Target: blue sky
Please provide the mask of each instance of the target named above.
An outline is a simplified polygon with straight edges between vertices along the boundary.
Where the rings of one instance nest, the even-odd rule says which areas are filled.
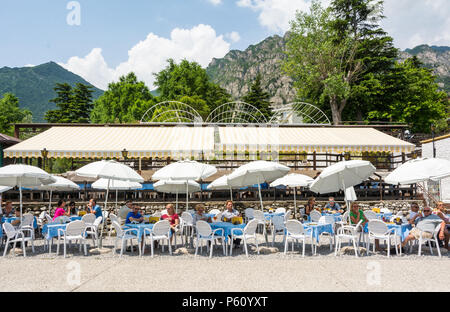
[[[168,57],[178,60],[185,58],[195,61],[206,67],[213,57],[222,57],[231,49],[244,49],[274,34],[283,34],[289,27],[288,23],[296,10],[308,10],[310,0],[134,0],[80,0],[76,1],[56,0],[0,0],[0,67],[7,66],[12,67],[39,64],[53,60],[104,90],[109,82],[132,70],[151,87],[153,82],[152,72],[157,72],[163,68]],[[450,7],[447,0],[386,0],[383,26],[395,40],[396,45],[402,49],[424,43],[438,45],[450,45]],[[68,25],[68,15],[76,22],[79,16],[80,25]],[[326,5],[330,0],[321,0]]]

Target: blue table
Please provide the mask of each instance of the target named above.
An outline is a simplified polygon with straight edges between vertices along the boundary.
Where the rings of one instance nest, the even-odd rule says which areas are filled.
[[[305,231],[307,234],[311,234],[314,239],[318,243],[320,238],[320,234],[326,232],[331,233],[329,234],[334,234],[333,225],[331,224],[321,224],[311,225],[310,222],[304,222],[303,224]]]
[[[395,234],[400,236],[402,242],[408,236],[411,229],[412,229],[412,225],[408,223],[405,223],[400,225],[394,224],[387,224],[389,230],[391,229],[395,229]],[[368,233],[368,223],[367,223],[364,228],[364,232],[367,233]]]
[[[8,218],[2,217],[1,221],[2,223],[6,222],[7,223],[11,223],[12,221],[20,219],[19,217],[10,217]],[[35,216],[34,219],[33,225],[34,229],[37,229],[37,220]]]
[[[285,213],[273,213],[267,212],[263,214],[265,215],[264,216],[267,221],[271,221],[272,220],[274,216],[283,216],[284,218]]]
[[[153,229],[154,225],[155,224],[149,223],[140,223],[136,224],[130,223],[129,224],[125,224],[124,229],[128,229],[133,228],[131,229],[136,229],[136,231],[131,231],[133,234],[138,235],[138,242],[142,242],[141,241],[144,235],[144,229]]]
[[[66,229],[68,223],[64,224],[58,223],[47,223],[49,224],[45,224],[42,229],[42,233],[45,239],[50,240],[53,238],[58,237],[58,229]]]
[[[216,222],[214,223],[210,223],[212,230],[221,229],[223,229],[224,232],[223,233],[225,237],[225,241],[228,242],[228,237],[230,236],[231,238],[231,230],[235,228],[240,229],[244,229],[246,225],[245,223],[235,225],[229,222]],[[236,230],[235,233],[236,234],[242,235],[242,231],[239,231],[239,233],[236,233]]]
[[[389,220],[390,220],[391,216],[392,218],[393,213],[376,213],[377,218],[381,220],[383,219],[383,217]]]
[[[342,221],[342,217],[341,213],[337,213],[333,214],[332,213],[322,212],[322,216],[331,216],[335,219],[335,223],[336,222]]]

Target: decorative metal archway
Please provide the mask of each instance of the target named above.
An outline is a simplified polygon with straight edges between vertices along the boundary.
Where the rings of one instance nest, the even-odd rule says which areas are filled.
[[[330,120],[324,112],[316,106],[312,104],[303,102],[295,102],[284,105],[277,109],[273,110],[274,114],[268,123],[287,124],[331,124]]]
[[[166,101],[158,103],[152,106],[145,112],[140,121],[140,123],[153,123],[157,122],[178,123],[202,123],[203,119],[199,113],[193,108],[189,105],[178,101]]]
[[[260,123],[267,123],[267,119],[259,109],[252,105],[245,102],[239,101],[234,101],[220,105],[209,114],[206,120],[207,123]]]

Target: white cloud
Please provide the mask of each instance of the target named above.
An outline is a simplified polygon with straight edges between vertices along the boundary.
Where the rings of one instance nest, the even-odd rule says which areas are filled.
[[[231,32],[226,34],[225,37],[231,40],[232,43],[236,43],[236,42],[240,41],[241,38],[240,37],[239,33],[235,31],[233,31]]]
[[[153,88],[154,78],[153,73],[158,72],[167,66],[166,60],[171,58],[178,62],[184,58],[190,61],[198,62],[202,67],[206,67],[213,58],[222,58],[230,49],[230,43],[224,40],[222,35],[217,35],[215,31],[211,26],[201,24],[189,29],[185,29],[175,28],[171,33],[170,38],[164,38],[151,33],[144,39],[131,48],[128,52],[128,60],[120,64],[115,68],[110,68],[104,59],[100,48],[94,48],[89,54],[84,57],[72,57],[64,64],[59,64],[67,69],[79,75],[94,85],[102,89],[106,89],[109,83],[118,79],[121,75],[125,75],[131,71],[135,72],[138,78],[146,83],[149,88]]]
[[[214,5],[218,5],[222,3],[222,0],[206,0],[209,2],[213,4]]]

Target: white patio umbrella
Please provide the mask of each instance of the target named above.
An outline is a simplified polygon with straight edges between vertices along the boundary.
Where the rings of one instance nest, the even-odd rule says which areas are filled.
[[[232,192],[232,187],[228,184],[228,180],[227,179],[228,175],[223,175],[209,184],[207,187],[207,189],[212,190],[229,190],[230,192],[230,197],[231,201],[233,199]]]
[[[7,191],[13,188],[14,187],[6,186],[0,186],[0,211],[1,209],[2,197],[2,193]]]
[[[260,184],[265,182],[269,183],[279,178],[285,176],[289,172],[290,168],[286,166],[280,164],[276,162],[272,162],[260,160],[258,161],[254,161],[241,166],[232,172],[227,178],[228,184],[233,187],[241,187],[250,186],[256,184],[258,185],[258,190],[260,201],[261,208],[263,211],[263,207]]]
[[[188,195],[189,191],[188,189],[189,183],[186,181],[192,180],[196,181],[204,179],[216,173],[218,171],[214,166],[197,162],[197,161],[184,160],[172,163],[158,170],[153,174],[152,179],[155,180],[184,180],[185,184],[187,197],[186,204],[186,210],[188,210]]]
[[[327,194],[325,193],[337,192],[341,190],[345,190],[350,187],[359,184],[365,180],[377,170],[369,161],[357,160],[351,160],[349,161],[342,161],[334,164],[324,169],[321,173],[310,186],[310,190],[316,193]],[[345,191],[345,200],[348,208],[348,203],[350,192]]]
[[[143,185],[137,182],[136,182],[117,180],[110,180],[109,190],[115,190],[116,192],[116,199],[115,206],[117,210],[118,195],[118,191],[123,191],[141,189]],[[108,179],[102,178],[92,183],[91,187],[95,189],[99,189],[106,190],[108,187]]]
[[[76,170],[75,173],[79,176],[95,178],[99,179],[104,178],[108,180],[105,199],[104,211],[106,211],[107,203],[111,181],[114,180],[121,180],[135,182],[144,182],[144,180],[138,173],[128,166],[113,160],[102,160],[100,161],[94,162],[84,166]],[[100,240],[99,249],[102,248],[103,227],[102,225]],[[103,222],[104,225],[107,222]]]
[[[287,187],[294,188],[294,215],[295,217],[296,209],[296,188],[299,187],[305,187],[310,185],[314,180],[314,179],[308,176],[301,174],[292,173],[285,176],[274,181],[269,186],[274,187],[282,185]]]
[[[56,179],[49,174],[43,170],[37,167],[28,165],[18,164],[13,164],[15,165],[10,165],[0,168],[0,185],[15,187],[16,185],[19,189],[20,207],[20,216],[22,220],[22,187],[35,187],[44,184],[48,184],[56,182]]]
[[[39,186],[34,188],[34,189],[41,190],[45,190],[50,191],[49,206],[49,210],[51,207],[52,199],[52,195],[53,191],[66,191],[79,190],[80,188],[78,185],[71,181],[63,177],[51,175],[55,178],[56,182],[49,184],[45,185],[43,184]]]
[[[155,189],[159,192],[176,194],[176,212],[178,212],[178,194],[186,194],[186,207],[188,207],[188,198],[190,193],[200,191],[202,187],[198,183],[192,180],[184,181],[186,180],[160,180],[153,185]]]

